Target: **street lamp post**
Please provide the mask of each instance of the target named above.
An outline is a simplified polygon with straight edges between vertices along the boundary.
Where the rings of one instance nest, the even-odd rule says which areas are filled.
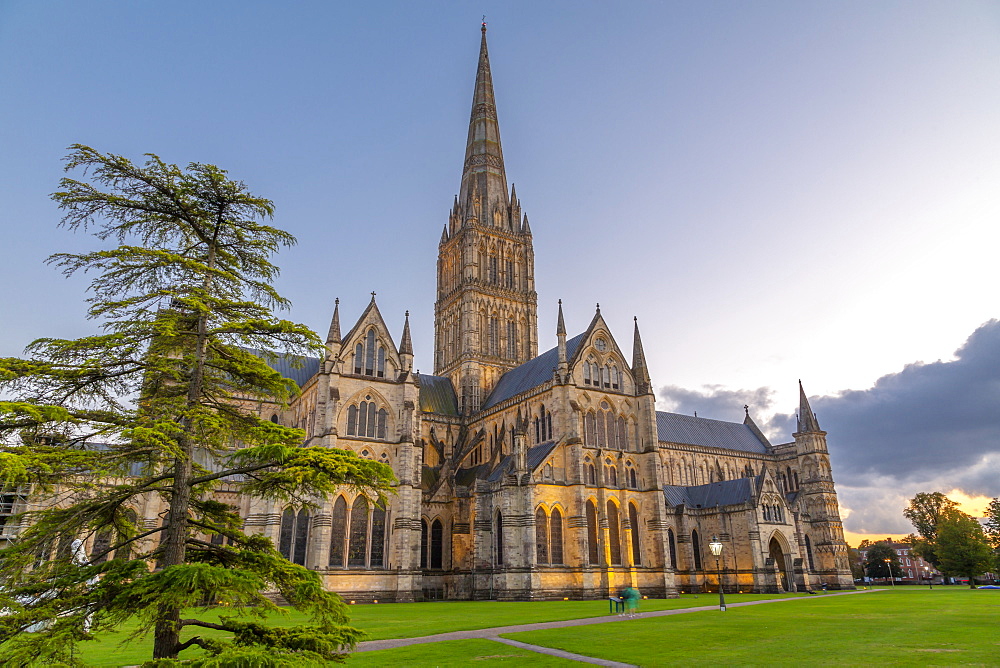
[[[709,545],[712,554],[715,558],[716,562],[719,581],[719,603],[720,611],[726,611],[726,605],[724,597],[722,578],[722,573],[719,559],[722,553],[723,545],[715,535]]]
[[[891,566],[891,558],[885,558],[884,560],[887,565],[887,567],[892,588],[894,589],[894,579],[892,575]]]

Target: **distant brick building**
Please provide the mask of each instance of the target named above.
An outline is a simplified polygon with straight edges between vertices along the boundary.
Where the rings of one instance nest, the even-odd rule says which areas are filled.
[[[897,555],[902,573],[902,577],[896,578],[896,582],[904,584],[927,584],[931,582],[941,582],[943,577],[941,573],[936,570],[934,566],[922,558],[912,553],[912,548],[910,544],[898,542],[887,539],[879,542],[888,542]],[[859,561],[863,565],[866,559],[868,549],[859,549]]]

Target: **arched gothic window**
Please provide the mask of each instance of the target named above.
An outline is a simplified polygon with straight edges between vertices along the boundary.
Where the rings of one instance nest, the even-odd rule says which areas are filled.
[[[626,467],[625,474],[626,478],[625,485],[633,490],[638,488],[637,479],[637,474],[634,466],[631,461],[626,462]]]
[[[539,410],[539,416],[534,419],[535,433],[535,442],[540,443],[553,438],[552,429],[552,420],[551,413],[546,410],[543,403]]]
[[[610,555],[612,565],[621,565],[622,561],[621,544],[621,524],[618,507],[612,500],[608,500],[606,506],[609,529]]]
[[[431,569],[439,569],[443,568],[443,527],[442,523],[439,519],[435,519],[431,525],[430,542],[430,556],[429,560]]]
[[[629,519],[631,528],[632,560],[634,565],[641,565],[640,537],[639,520],[638,509],[634,503],[629,503]]]
[[[309,513],[306,509],[302,509],[297,513],[290,507],[283,512],[279,531],[279,551],[285,559],[299,565],[305,565],[309,534]]]
[[[508,359],[517,359],[518,355],[517,344],[517,328],[514,320],[508,320],[507,325],[507,346],[506,351]]]
[[[549,564],[549,547],[548,518],[543,508],[538,507],[536,511],[535,518],[536,550],[536,562],[539,564]]]
[[[346,499],[339,495],[333,507],[331,522],[331,543],[329,563],[330,568],[369,568],[376,569],[385,568],[385,538],[386,510],[376,505],[372,507],[364,497],[359,496],[351,506],[349,519]]]
[[[278,415],[276,414],[272,414],[271,418],[270,416],[270,421],[275,424],[280,424]]]
[[[558,508],[553,508],[549,522],[550,528],[550,558],[552,564],[563,564],[562,531],[562,516]]]
[[[367,500],[359,495],[355,501],[351,509],[350,531],[348,549],[348,567],[364,567],[368,545],[367,541],[368,537],[369,507]]]
[[[702,560],[700,542],[698,532],[694,530],[691,535],[691,542],[694,561],[695,570],[702,570]]]
[[[381,439],[387,439],[388,411],[384,408],[378,409],[376,404],[371,395],[367,395],[358,405],[351,404],[347,409],[347,435]]]
[[[629,449],[627,431],[625,418],[620,416],[617,420],[616,448],[623,451],[627,451]]]
[[[420,562],[421,569],[427,568],[428,562],[428,543],[429,545],[428,526],[426,520],[421,519],[421,539]]]
[[[497,511],[494,526],[495,558],[495,563],[501,566],[504,562],[503,520],[502,513]]]
[[[94,539],[90,553],[90,561],[92,565],[105,563],[111,557],[111,553],[106,552],[112,545],[115,533],[112,527],[108,526],[98,531]],[[221,538],[221,534],[215,534],[212,536],[213,544],[216,544],[214,540],[217,536]]]
[[[596,467],[592,461],[589,458],[585,460],[584,468],[585,472],[586,484],[596,486],[597,482],[596,473]]]
[[[346,526],[347,528],[347,506],[345,498],[339,495],[334,505],[331,520],[331,544],[329,562],[330,568],[342,568],[346,566],[345,559],[345,552],[347,541]]]
[[[381,377],[385,377],[385,363],[386,355],[384,347],[377,344],[375,330],[373,328],[368,330],[363,342],[357,343],[355,347],[354,374]]]
[[[499,343],[498,320],[496,317],[490,317],[488,321],[488,345],[487,354],[494,356],[499,356]]]
[[[807,534],[805,537],[805,544],[808,564],[810,572],[815,570],[814,558],[810,539]]]
[[[676,570],[677,566],[676,543],[674,533],[672,528],[668,528],[668,542],[670,565],[671,568]]]
[[[611,487],[618,487],[617,474],[617,469],[613,461],[609,458],[605,460],[605,485]]]
[[[597,423],[596,414],[592,411],[588,411],[585,416],[585,443],[588,445],[597,445]]]
[[[588,554],[589,564],[594,565],[599,565],[600,561],[599,556],[597,510],[593,501],[588,500],[586,506],[586,513],[588,544]]]

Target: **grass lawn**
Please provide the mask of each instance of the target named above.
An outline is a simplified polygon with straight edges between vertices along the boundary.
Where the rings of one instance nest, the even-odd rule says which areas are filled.
[[[505,634],[519,641],[644,666],[670,666],[695,662],[728,665],[877,665],[1000,665],[1000,592],[941,586],[931,591],[911,587],[847,596],[814,596],[798,601],[708,611],[571,628]],[[371,639],[404,638],[454,631],[605,615],[608,609],[605,601],[552,601],[548,602],[447,602],[351,606],[353,624],[367,631]],[[566,661],[487,640],[472,639],[357,653],[348,660],[348,666],[462,666],[503,662],[526,665],[566,665]],[[152,655],[150,639],[119,647],[128,629],[81,646],[81,658],[89,664],[108,667],[138,664]],[[718,605],[715,594],[641,602],[642,612]],[[728,603],[776,597],[766,595],[727,595]],[[281,624],[300,623],[303,616],[293,613],[272,621]],[[195,657],[200,649],[186,651],[181,658]]]
[[[608,601],[591,601],[497,602],[475,602],[453,601],[424,603],[363,605],[351,606],[352,624],[368,633],[369,639],[408,638],[447,632],[529,623],[608,615]],[[152,639],[148,638],[120,647],[120,642],[135,628],[128,626],[113,634],[105,634],[96,641],[80,644],[80,657],[90,665],[108,667],[139,664],[151,657]],[[648,611],[712,605],[718,600],[712,595],[705,594],[700,596],[684,595],[677,599],[649,599],[641,602],[641,610]],[[304,615],[291,611],[286,615],[272,619],[272,624],[289,625],[306,622]],[[726,596],[731,601],[759,600],[778,596],[745,594]],[[202,652],[197,647],[182,652],[181,658],[192,658]],[[208,637],[224,636],[219,632],[200,628],[196,633]],[[495,653],[506,655],[522,651],[506,645],[499,645],[503,650]],[[214,621],[216,614],[208,613],[198,617]],[[404,650],[383,650],[397,652]]]
[[[912,665],[917,666],[1000,665],[1000,592],[944,586],[930,590],[909,587],[856,595],[815,597],[810,600],[730,609],[724,613],[715,611],[633,620],[593,626],[504,634],[522,642],[557,648],[580,654],[644,666],[690,665],[695,662],[711,665]]]
[[[397,667],[420,666],[431,666],[445,668],[464,668],[470,666],[487,666],[503,663],[510,665],[555,666],[582,666],[579,662],[546,655],[485,639],[470,639],[408,646],[395,649],[356,653],[351,656],[346,665],[350,667],[387,666]]]

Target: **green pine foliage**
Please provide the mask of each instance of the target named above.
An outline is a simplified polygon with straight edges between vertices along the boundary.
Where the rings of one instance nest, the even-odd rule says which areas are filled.
[[[0,359],[0,476],[7,489],[26,490],[32,505],[18,520],[25,528],[0,557],[0,662],[4,665],[78,665],[76,644],[138,619],[135,635],[154,634],[153,666],[179,665],[177,654],[194,645],[207,651],[190,666],[281,666],[318,664],[341,660],[364,634],[349,626],[347,608],[336,594],[323,590],[318,574],[284,560],[267,538],[243,533],[237,510],[213,499],[211,491],[224,480],[255,496],[312,506],[344,484],[357,488],[382,504],[394,480],[390,468],[339,449],[304,446],[305,432],[258,418],[253,409],[264,400],[286,406],[299,388],[267,365],[276,355],[322,355],[322,341],[306,327],[274,316],[289,303],[271,287],[279,272],[269,257],[295,241],[290,234],[266,224],[274,207],[215,166],[193,163],[182,169],[149,154],[144,165],[74,144],[65,168],[84,172],[83,180],[64,178],[53,198],[64,212],[62,226],[93,233],[106,247],[89,253],[53,255],[49,260],[67,274],[90,273],[89,316],[101,323],[100,333],[77,340],[46,338],[31,343],[24,359]],[[309,624],[277,629],[264,621],[276,608],[263,592],[278,592],[293,606],[311,615]],[[226,610],[216,624],[184,616],[191,608]],[[142,523],[140,510],[156,502],[163,510],[159,527]],[[226,631],[226,640],[197,636],[199,627]],[[79,541],[94,545],[87,554]]]

